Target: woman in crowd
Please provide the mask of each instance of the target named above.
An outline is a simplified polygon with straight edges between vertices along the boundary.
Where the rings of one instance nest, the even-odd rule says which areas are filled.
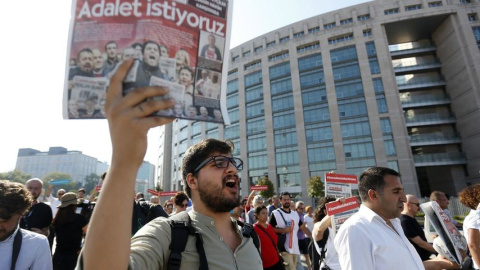
[[[314,245],[316,250],[318,254],[322,254],[322,250],[326,250],[323,260],[320,261],[320,268],[329,266],[327,269],[336,270],[341,270],[339,261],[338,254],[335,249],[334,244],[334,236],[331,227],[331,217],[327,215],[326,210],[326,205],[327,203],[335,201],[336,199],[332,197],[325,197],[320,200],[314,215],[314,224],[313,228],[312,237],[314,241]],[[328,231],[328,235],[327,239],[324,239],[326,229]],[[313,258],[312,260],[320,259],[318,258]],[[314,262],[315,266],[318,261]]]
[[[53,269],[64,270],[74,269],[76,265],[77,260],[81,247],[82,237],[85,235],[88,221],[84,216],[76,213],[76,211],[78,200],[76,193],[68,192],[63,195],[61,199],[61,204],[57,207],[59,208],[52,223],[56,237],[56,248],[53,257]]]
[[[261,256],[263,263],[263,268],[266,270],[277,270],[284,269],[282,262],[278,254],[277,245],[277,236],[272,226],[267,223],[268,216],[268,212],[266,206],[262,205],[258,206],[254,209],[254,214],[256,218],[257,222],[254,224],[254,228],[260,240],[261,246]]]
[[[474,263],[474,269],[479,269],[480,265],[480,211],[479,207],[480,201],[480,184],[476,184],[468,187],[462,190],[459,194],[460,202],[471,209],[470,213],[465,217],[463,224],[463,231],[468,244],[472,259]]]

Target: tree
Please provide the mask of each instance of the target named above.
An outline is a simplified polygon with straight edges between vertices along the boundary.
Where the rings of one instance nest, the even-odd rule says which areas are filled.
[[[14,171],[3,172],[5,173],[0,173],[0,180],[7,180],[24,184],[28,179],[32,178],[32,176],[19,170],[12,170]]]
[[[160,187],[160,183],[158,181],[155,187],[155,190],[158,191],[162,191],[164,190]]]
[[[100,176],[94,173],[90,173],[92,174],[86,176],[85,179],[84,186],[83,186],[86,192],[86,194],[91,194],[92,192],[98,184],[100,180]]]
[[[319,176],[312,176],[307,182],[307,188],[308,196],[314,198],[319,198],[324,196],[324,188],[325,190],[324,184]]]
[[[264,198],[269,198],[273,196],[274,194],[274,186],[272,182],[268,179],[268,176],[264,176],[264,177],[258,180],[257,185],[267,185],[269,189],[261,191],[258,193]]]
[[[81,185],[81,183],[79,183],[72,181],[72,176],[69,174],[62,173],[58,172],[52,172],[45,175],[42,179],[44,183],[45,184],[43,185],[48,187],[50,181],[55,180],[67,180],[71,181],[67,184],[57,185],[54,186],[52,193],[55,194],[60,189],[64,189],[68,192],[76,192],[77,190]]]

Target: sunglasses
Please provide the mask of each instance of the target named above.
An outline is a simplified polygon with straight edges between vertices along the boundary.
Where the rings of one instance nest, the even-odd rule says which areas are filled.
[[[194,173],[197,172],[204,167],[204,166],[212,161],[214,162],[216,167],[219,168],[228,168],[229,164],[231,164],[235,166],[238,171],[241,171],[243,168],[243,162],[241,159],[233,157],[229,157],[221,155],[217,155],[219,156],[212,156],[200,163],[194,171]]]

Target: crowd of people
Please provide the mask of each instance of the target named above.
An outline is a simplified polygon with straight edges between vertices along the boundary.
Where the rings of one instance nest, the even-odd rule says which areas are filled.
[[[301,255],[312,262],[308,267],[312,269],[456,269],[460,266],[439,255],[422,258],[412,244],[428,249],[413,233],[415,229],[405,231],[404,226],[413,226],[410,219],[419,208],[418,200],[412,195],[405,194],[399,173],[389,168],[371,167],[360,174],[358,187],[361,204],[359,211],[341,225],[335,236],[331,232],[331,220],[325,211],[327,203],[336,199],[323,197],[317,207],[307,208],[303,202],[293,203],[288,191],[273,197],[267,208],[264,198],[253,193],[240,200],[239,173],[243,168],[243,160],[232,156],[234,145],[229,141],[205,139],[187,149],[184,155],[181,167],[184,191],[165,204],[166,213],[160,205],[147,203],[141,194],[133,193],[137,172],[143,161],[147,145],[147,133],[150,128],[170,123],[172,119],[148,116],[157,110],[173,108],[174,102],[169,99],[147,100],[151,97],[165,95],[166,91],[160,87],[151,86],[135,90],[124,96],[122,92],[122,83],[132,64],[132,60],[121,63],[112,78],[107,96],[105,111],[109,124],[113,149],[111,165],[103,180],[101,193],[88,219],[76,208],[87,203],[84,189],[74,193],[57,190],[57,202],[53,198],[49,206],[39,201],[43,183],[40,179],[31,179],[24,185],[7,181],[0,182],[0,266],[12,269],[72,269],[76,263],[76,269],[298,269]],[[460,192],[460,201],[472,209],[463,225],[475,267],[479,265],[480,252],[479,213],[477,209],[480,199],[480,185],[473,185]],[[55,234],[56,247],[52,258],[47,237],[52,226]],[[442,192],[431,195],[433,200],[448,206],[448,198]],[[57,210],[54,217],[51,208],[56,206]]]

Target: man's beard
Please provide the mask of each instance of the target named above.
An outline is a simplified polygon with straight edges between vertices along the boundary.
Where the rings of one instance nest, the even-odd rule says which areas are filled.
[[[282,205],[282,207],[288,209],[286,208],[290,208],[290,203],[286,203]]]
[[[212,185],[208,186],[199,182],[198,190],[199,192],[200,198],[205,205],[215,213],[220,213],[229,212],[237,206],[239,201],[239,196],[232,198],[228,198],[223,196],[222,192],[226,182],[226,177],[223,178],[222,184],[222,188],[218,188],[216,185]]]

